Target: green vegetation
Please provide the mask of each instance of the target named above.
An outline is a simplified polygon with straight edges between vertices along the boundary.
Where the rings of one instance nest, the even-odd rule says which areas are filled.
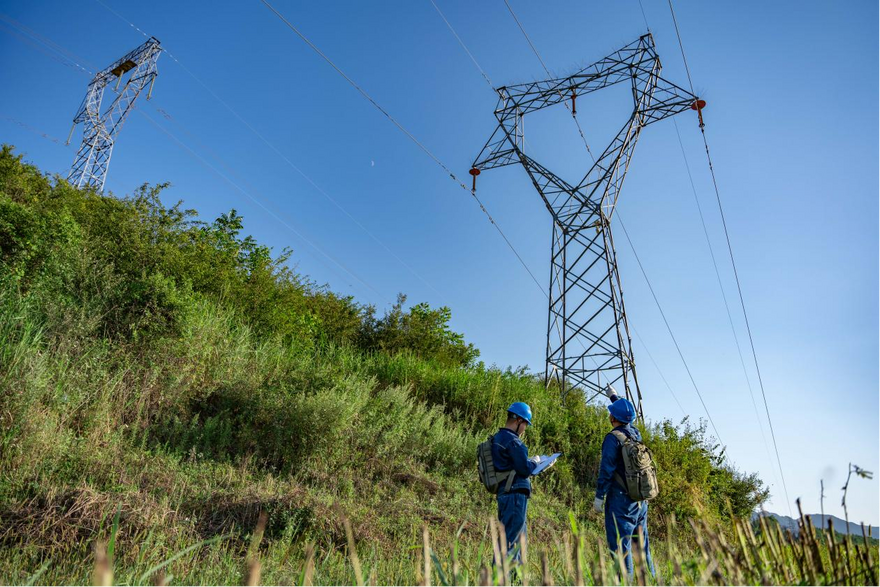
[[[530,511],[531,549],[548,551],[556,581],[569,580],[570,561],[558,545],[573,544],[569,513],[578,521],[582,556],[598,555],[603,522],[590,510],[601,442],[608,425],[604,410],[571,393],[565,402],[525,370],[502,370],[479,363],[477,350],[448,328],[449,309],[419,304],[405,309],[405,297],[383,316],[288,269],[289,250],[278,255],[242,234],[243,220],[234,210],[207,224],[179,203],[168,208],[158,197],[165,186],[144,186],[124,200],[82,191],[44,175],[3,146],[0,169],[0,582],[87,583],[113,563],[116,582],[140,583],[164,579],[190,583],[240,582],[248,559],[261,558],[264,583],[352,583],[356,577],[347,546],[356,541],[365,577],[384,583],[415,583],[426,523],[438,553],[453,546],[472,583],[486,559],[487,523],[495,504],[475,479],[475,445],[501,423],[506,405],[515,400],[530,402],[537,418],[526,439],[535,452],[561,451],[566,455],[553,472],[538,479]],[[735,537],[731,519],[746,518],[768,495],[759,479],[728,466],[699,424],[663,422],[643,431],[658,463],[662,495],[652,503],[651,528],[661,571],[673,573],[677,558],[664,559],[662,543],[699,562],[703,543],[687,524],[694,520]],[[707,567],[697,562],[680,576],[697,581]],[[452,569],[438,557],[436,568]]]

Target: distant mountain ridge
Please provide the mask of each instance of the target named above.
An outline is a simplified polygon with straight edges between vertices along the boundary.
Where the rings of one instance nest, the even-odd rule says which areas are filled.
[[[848,528],[846,521],[838,517],[826,514],[824,524],[822,514],[806,514],[806,517],[810,518],[813,524],[817,529],[827,527],[827,520],[831,518],[834,530],[842,534],[846,534],[848,529],[850,534],[858,536],[862,535],[861,524],[854,522],[849,522]],[[777,521],[782,528],[791,530],[794,534],[798,534],[798,520],[791,517],[770,512],[756,512],[753,516],[753,520],[763,516],[771,518]],[[870,530],[870,536],[874,538],[880,538],[880,527],[866,525],[866,530]]]

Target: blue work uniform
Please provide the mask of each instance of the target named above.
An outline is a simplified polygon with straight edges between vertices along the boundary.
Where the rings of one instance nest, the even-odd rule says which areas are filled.
[[[638,528],[642,528],[644,539],[643,547],[648,568],[653,576],[654,568],[649,543],[647,521],[648,505],[647,501],[632,501],[627,492],[615,478],[615,472],[624,479],[625,471],[620,442],[614,434],[608,433],[603,441],[599,474],[597,485],[596,498],[600,499],[605,498],[605,522],[606,536],[610,550],[616,552],[619,544],[625,555],[625,562],[629,575],[633,574],[633,565],[631,553],[631,540],[638,537]],[[641,434],[634,426],[628,424],[615,428],[631,439],[641,441]]]
[[[507,542],[508,552],[512,551],[522,533],[525,532],[527,507],[531,491],[530,477],[535,468],[536,464],[528,460],[528,449],[516,434],[507,428],[502,428],[493,436],[492,453],[493,463],[496,469],[501,472],[515,470],[516,474],[509,491],[505,493],[506,481],[501,484],[497,497],[498,509],[498,519],[504,525]]]

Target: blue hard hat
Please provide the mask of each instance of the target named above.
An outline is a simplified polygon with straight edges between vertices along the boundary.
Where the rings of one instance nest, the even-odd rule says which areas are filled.
[[[522,402],[516,402],[511,404],[507,411],[521,418],[527,422],[530,426],[532,422],[532,412],[530,407],[526,403]]]
[[[632,403],[627,398],[620,398],[609,405],[608,410],[613,417],[618,421],[627,424],[631,423],[636,417],[636,412]]]

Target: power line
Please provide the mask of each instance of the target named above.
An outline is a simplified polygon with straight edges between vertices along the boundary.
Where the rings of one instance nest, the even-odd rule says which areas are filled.
[[[676,120],[673,120],[683,159],[699,214],[704,233],[724,303],[747,385],[764,446],[770,463],[774,478],[778,479],[776,475],[776,469],[773,465],[760,416],[757,408],[751,383],[742,353],[729,305],[720,275],[717,262],[708,232],[704,217],[695,186]],[[647,19],[642,0],[638,0],[643,19],[650,33],[651,29]],[[691,82],[691,90],[693,94],[693,86]],[[689,70],[688,77],[690,82]]]
[[[693,83],[683,46],[679,29],[672,4],[672,0],[668,0],[668,3],[672,17],[673,22],[684,65],[689,83],[691,93],[695,95]]]
[[[288,20],[266,0],[260,0],[268,8],[292,31],[323,59],[341,76],[427,155],[448,174],[450,178],[473,197],[489,220],[498,232],[539,289],[543,292],[542,286],[503,231],[474,191],[469,188],[434,154],[364,90]]]
[[[654,366],[672,397],[682,413],[687,417],[687,413],[683,408],[676,395],[660,368],[658,364],[648,349],[646,344],[634,326],[630,326],[636,336],[641,343],[643,348]]]
[[[5,115],[0,115],[4,119],[9,122],[15,124],[28,131],[39,136],[59,146],[67,149],[73,151],[73,147],[66,145],[64,141],[46,133],[30,125],[12,117]]]
[[[164,52],[191,77],[209,93],[213,98],[241,122],[258,138],[316,190],[344,214],[368,236],[378,244],[407,270],[441,298],[446,297],[440,292],[394,252],[379,238],[359,221],[344,207],[295,164],[251,124],[199,77],[167,49],[163,48]],[[148,37],[145,32],[101,0],[94,0],[143,36]]]
[[[80,60],[59,46],[40,34],[19,22],[4,14],[0,13],[0,22],[4,23],[15,30],[6,32],[16,37],[23,42],[31,46],[53,60],[80,73],[81,72],[91,76],[95,73],[79,63]]]
[[[641,12],[646,28],[649,33],[651,33],[651,29],[647,19],[642,0],[638,0],[638,2]]]
[[[701,123],[700,128],[718,206],[722,221],[728,250],[735,278],[737,289],[745,322],[758,378],[761,390],[779,468],[788,509],[791,513],[790,500],[788,495],[784,472],[767,399],[754,342],[746,309],[740,281],[721,199],[713,163],[711,157],[705,130],[705,126]],[[687,75],[693,94],[693,87],[684,49],[673,6],[672,0],[668,0],[668,2]]]
[[[713,420],[696,382],[672,330],[652,285],[632,242],[619,213],[616,216],[618,222],[622,229],[636,260],[642,274],[649,288],[651,294],[665,324],[669,334],[684,366],[706,414],[719,442],[724,445],[717,428]]]
[[[720,435],[710,415],[683,355],[657,298],[655,294],[654,299],[662,315],[670,334],[694,386],[706,413],[719,441],[721,441]],[[508,0],[504,0],[506,6],[532,50],[538,59],[548,76],[552,77],[552,74],[512,8]],[[665,377],[660,369],[658,364],[653,359],[645,344],[644,340],[639,337],[640,341],[657,369],[657,370],[679,407],[681,410],[682,407]],[[581,127],[573,112],[568,106],[567,102],[562,102],[572,114],[572,118],[575,123],[586,148],[591,157],[593,156]],[[624,231],[635,256],[639,259],[632,242],[624,227]],[[652,295],[654,294],[653,289],[643,268],[642,273],[651,289]],[[642,12],[646,26],[650,32],[643,7]],[[618,217],[621,221],[621,225],[623,228],[622,219],[618,210]],[[642,263],[639,261],[640,269]],[[641,7],[641,0],[638,1]]]
[[[540,55],[508,1],[504,0],[505,5],[518,26],[523,35],[544,69],[546,73],[550,78],[554,77]],[[581,126],[575,114],[575,111],[569,106],[567,101],[563,100],[563,104],[572,116],[584,145],[587,151],[594,163],[596,162]],[[560,97],[563,97],[561,91],[558,91]]]
[[[340,269],[383,299],[389,299],[333,257],[280,217],[263,203],[261,198],[255,197],[247,190],[238,184],[211,164],[168,130],[157,123],[141,109],[137,109],[152,125],[165,134],[204,165],[258,206],[307,244],[340,268]],[[224,162],[218,158],[227,169],[232,169]]]
[[[99,4],[125,22],[133,29],[135,30],[146,38],[150,37],[142,30],[134,24],[101,0],[94,0]],[[167,50],[165,52],[170,54]]]
[[[488,75],[476,60],[472,53],[458,34],[452,25],[433,0],[430,0],[439,14],[443,19],[451,33],[455,36],[459,44],[469,57],[488,84],[494,95],[497,92]],[[522,138],[526,146],[531,150],[531,145],[526,137],[523,134]]]
[[[234,182],[169,131],[159,125],[142,110],[135,107],[135,109],[151,123],[187,151],[195,158],[252,201],[263,209],[276,220],[306,243],[328,259],[350,276],[386,301],[389,299],[379,292],[372,286],[363,280],[305,236],[282,219],[249,192]],[[37,35],[46,46],[51,48],[59,54],[62,58],[74,63],[82,60],[77,56],[29,29],[30,34]],[[7,119],[23,127],[33,131],[56,143],[59,141],[22,123],[11,118]],[[85,75],[91,75],[85,68],[78,66],[77,70]],[[215,154],[214,156],[228,169],[233,170]],[[322,260],[315,258],[321,263],[327,266]],[[165,118],[171,118],[168,114],[164,113]],[[62,63],[63,61],[55,59]]]
[[[455,37],[460,45],[480,72],[487,83],[494,91],[494,86],[491,80],[487,74],[479,64],[473,55],[464,43],[443,13],[434,1],[435,0],[430,0],[430,2],[446,24],[450,31]]]
[[[619,210],[617,215],[626,236],[650,289],[658,308],[687,371],[714,431],[720,443],[721,438],[715,425],[678,344],[657,297],[654,292],[646,273],[642,266],[631,240],[623,225]],[[512,8],[508,0],[504,0],[506,6],[529,45],[548,75],[552,77],[549,69]],[[654,361],[643,340],[639,337],[642,344],[661,376],[663,380],[679,407],[681,406],[671,388],[660,370],[659,365]],[[591,157],[592,153],[579,123],[572,110],[572,118],[577,126],[578,130]],[[647,27],[647,19],[642,7],[643,16]],[[568,108],[567,102],[562,103]]]
[[[460,45],[469,56],[474,64],[489,84],[491,89],[495,91],[493,86],[489,77],[476,60],[461,38],[434,2],[434,0],[430,0],[439,14],[443,19],[450,31],[456,38]],[[604,375],[594,357],[591,356],[590,359],[597,368],[600,384],[603,377],[608,384],[608,379]],[[549,302],[550,299],[548,293],[542,288],[542,293]],[[583,341],[577,339],[582,348],[587,351]],[[598,393],[586,399],[587,402],[596,397]],[[523,141],[528,144],[527,140],[523,134]],[[554,365],[554,370],[557,368]],[[558,332],[558,324],[557,329]]]
[[[767,456],[770,461],[771,467],[775,477],[775,468],[770,457],[769,448],[755,399],[752,387],[736,330],[716,259],[704,216],[681,137],[676,121],[673,117],[674,126],[680,147],[688,178],[691,186],[694,199],[698,212],[715,273],[733,336],[751,400]]]

